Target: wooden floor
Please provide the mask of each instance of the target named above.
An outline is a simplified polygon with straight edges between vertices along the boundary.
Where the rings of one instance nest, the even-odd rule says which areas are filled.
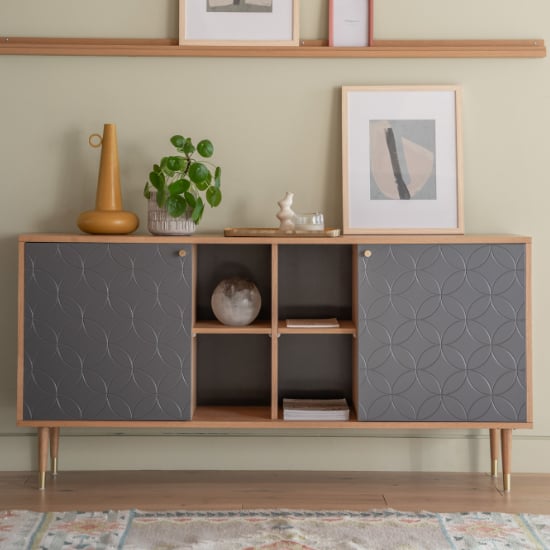
[[[501,478],[491,478],[488,474],[468,473],[434,473],[266,471],[87,471],[83,472],[61,472],[56,478],[48,476],[46,489],[39,492],[37,474],[30,472],[0,472],[0,510],[23,509],[42,511],[98,510],[135,508],[145,510],[191,509],[202,510],[277,508],[308,509],[360,510],[390,508],[406,511],[452,512],[457,511],[496,511],[514,513],[529,513],[550,514],[550,474],[513,474],[511,494],[502,492]]]

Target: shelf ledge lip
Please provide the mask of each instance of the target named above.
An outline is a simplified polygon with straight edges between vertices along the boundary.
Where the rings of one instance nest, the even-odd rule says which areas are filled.
[[[82,38],[19,37],[1,36],[0,41],[0,55],[92,56],[167,57],[277,57],[298,58],[303,57],[326,58],[521,58],[546,58],[546,47],[543,39],[491,40],[376,40],[371,47],[330,47],[325,40],[302,40],[299,46],[180,46],[175,39],[128,39]]]

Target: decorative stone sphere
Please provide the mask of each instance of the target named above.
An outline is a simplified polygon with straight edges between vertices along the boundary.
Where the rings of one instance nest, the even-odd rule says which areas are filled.
[[[261,296],[258,289],[254,283],[246,279],[238,277],[223,280],[217,285],[213,292],[211,299],[211,306],[214,314],[219,321],[223,324],[233,326],[242,326],[247,325],[253,322],[259,313],[261,305]]]

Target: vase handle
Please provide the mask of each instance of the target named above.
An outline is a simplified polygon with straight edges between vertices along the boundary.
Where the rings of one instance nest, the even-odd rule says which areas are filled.
[[[96,148],[101,147],[103,141],[103,137],[99,134],[98,133],[94,133],[89,136],[89,145],[92,147]]]

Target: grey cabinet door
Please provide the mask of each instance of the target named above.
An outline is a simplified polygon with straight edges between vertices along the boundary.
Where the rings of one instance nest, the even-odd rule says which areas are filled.
[[[191,385],[191,303],[192,247],[167,244],[25,243],[24,300],[24,350],[23,415],[26,420],[180,420],[190,419]]]
[[[444,244],[434,245],[360,246],[358,252],[358,418],[369,421],[419,421],[526,422],[526,336],[525,307],[526,303],[525,248],[523,244]]]

